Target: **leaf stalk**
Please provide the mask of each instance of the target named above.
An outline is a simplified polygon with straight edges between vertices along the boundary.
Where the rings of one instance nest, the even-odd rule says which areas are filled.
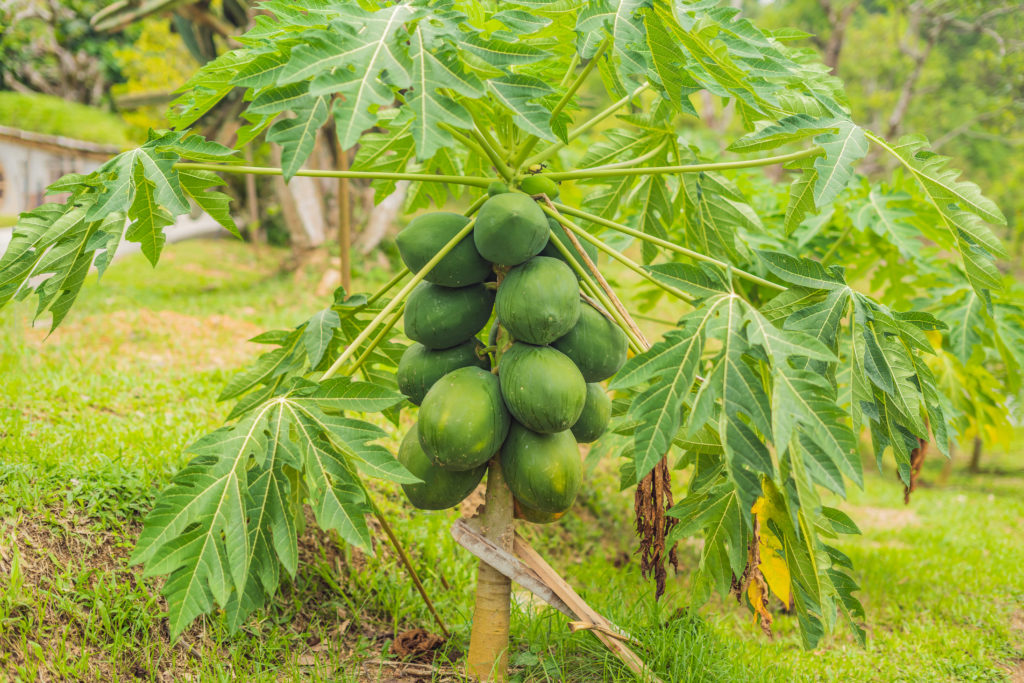
[[[494,180],[485,177],[412,173],[394,173],[370,171],[349,171],[310,169],[296,171],[295,176],[333,178],[346,178],[357,179],[434,182],[486,188]],[[260,175],[283,175],[283,170],[278,167],[260,167],[204,163],[178,162],[173,167],[180,170],[202,170],[225,173]]]
[[[442,259],[473,230],[476,219],[472,219],[426,263],[410,280],[367,325],[345,349],[321,377],[322,381],[334,376],[356,352],[363,343],[375,332],[377,327],[406,299],[411,292]]]
[[[738,277],[763,286],[779,291],[784,291],[788,288],[743,270],[738,269],[730,264],[673,243],[590,213],[559,203],[554,203],[554,207],[559,211],[612,229],[699,261],[715,265],[726,270],[730,270]]]
[[[670,166],[634,168],[599,168],[547,173],[547,176],[556,181],[575,180],[609,177],[619,177],[635,175],[676,174],[710,172],[766,166],[793,161],[820,154],[821,147],[813,147],[801,151],[770,157],[724,162]]]

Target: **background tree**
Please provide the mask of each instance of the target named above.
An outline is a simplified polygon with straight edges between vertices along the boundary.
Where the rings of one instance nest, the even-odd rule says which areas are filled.
[[[1024,16],[1017,2],[965,0],[781,0],[770,5],[746,3],[744,7],[772,27],[794,26],[812,34],[826,64],[844,81],[852,110],[858,119],[893,139],[911,130],[929,135],[936,151],[953,154],[1007,211],[1010,220],[1004,236],[1016,246],[1020,240],[1018,226],[1024,211],[1024,201],[1015,189],[1024,177],[1024,162],[1020,162],[1024,135]]]
[[[39,92],[90,105],[109,103],[109,87],[122,79],[118,63],[113,54],[116,46],[130,44],[136,32],[111,36],[98,31],[90,25],[90,18],[106,4],[98,0],[3,0],[0,4],[0,88],[24,92]]]

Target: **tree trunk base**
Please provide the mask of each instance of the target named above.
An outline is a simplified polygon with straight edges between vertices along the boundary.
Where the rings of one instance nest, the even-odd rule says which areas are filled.
[[[476,595],[469,652],[467,658],[467,674],[478,678],[482,681],[504,682],[508,680],[508,655],[510,616],[511,581],[495,568],[482,561],[478,565]],[[485,506],[479,520],[480,533],[504,550],[512,552],[514,536],[513,500],[502,474],[498,456],[494,456],[490,464],[487,485]]]

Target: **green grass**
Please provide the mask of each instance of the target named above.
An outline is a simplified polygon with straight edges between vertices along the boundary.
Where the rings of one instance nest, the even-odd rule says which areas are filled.
[[[0,92],[0,125],[18,128],[36,133],[73,138],[101,144],[109,144],[124,148],[131,146],[133,142],[127,124],[116,114],[97,108],[69,101],[51,95],[8,92]]]
[[[173,645],[168,638],[158,579],[143,578],[126,560],[155,492],[183,462],[182,447],[218,425],[227,411],[214,398],[232,373],[262,350],[244,340],[265,329],[296,325],[325,303],[316,293],[317,273],[278,274],[275,251],[258,260],[247,247],[229,240],[171,245],[156,271],[134,256],[114,265],[99,286],[90,281],[67,322],[45,341],[45,329],[29,329],[29,304],[4,311],[0,323],[0,678],[76,680],[417,680],[387,665],[395,634],[415,627],[438,631],[382,537],[373,556],[336,544],[329,535],[310,530],[301,540],[301,572],[241,633],[228,637],[217,615],[198,623]],[[800,649],[794,618],[777,613],[770,641],[733,600],[717,599],[697,614],[688,610],[687,577],[697,561],[696,545],[681,548],[682,571],[659,603],[640,574],[631,529],[632,495],[617,491],[617,463],[596,456],[588,459],[587,485],[574,513],[560,524],[526,529],[529,539],[594,607],[632,634],[643,657],[664,681],[904,681],[1019,680],[1024,674],[1024,476],[1019,455],[987,455],[986,465],[1018,473],[967,476],[960,461],[943,484],[942,461],[928,461],[922,486],[906,508],[892,472],[867,475],[866,491],[855,491],[843,506],[862,526],[863,535],[844,539],[840,548],[853,559],[868,615],[869,642],[863,649],[841,630],[812,651]],[[467,648],[476,565],[446,531],[458,512],[410,512],[395,487],[379,486],[378,500],[423,572],[425,582],[453,635],[438,657],[436,680],[445,680]],[[569,634],[565,618],[516,591],[511,659],[515,681],[630,681],[632,677],[590,634]],[[361,290],[385,280],[387,272],[360,273]]]

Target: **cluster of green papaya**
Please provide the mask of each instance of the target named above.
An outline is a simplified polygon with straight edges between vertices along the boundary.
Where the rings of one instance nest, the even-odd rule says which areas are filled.
[[[582,301],[577,276],[548,236],[562,236],[562,230],[551,230],[548,217],[527,193],[495,192],[480,208],[472,234],[442,258],[409,297],[404,314],[405,334],[414,342],[403,354],[397,372],[399,389],[420,408],[418,422],[406,435],[399,449],[398,459],[424,483],[402,486],[413,505],[422,509],[444,509],[458,504],[479,484],[493,455],[499,451],[502,473],[515,498],[518,517],[537,523],[558,519],[574,502],[583,475],[577,443],[593,442],[607,429],[612,403],[599,383],[615,374],[626,360],[627,338],[602,312]],[[440,212],[418,216],[397,236],[398,250],[409,269],[418,271],[469,222],[465,216]],[[486,348],[476,338],[493,316],[507,333],[498,349],[495,333]],[[499,284],[488,281],[496,271],[504,274]],[[568,252],[583,261],[571,244],[563,242]],[[492,358],[498,358],[499,367],[491,369]]]

